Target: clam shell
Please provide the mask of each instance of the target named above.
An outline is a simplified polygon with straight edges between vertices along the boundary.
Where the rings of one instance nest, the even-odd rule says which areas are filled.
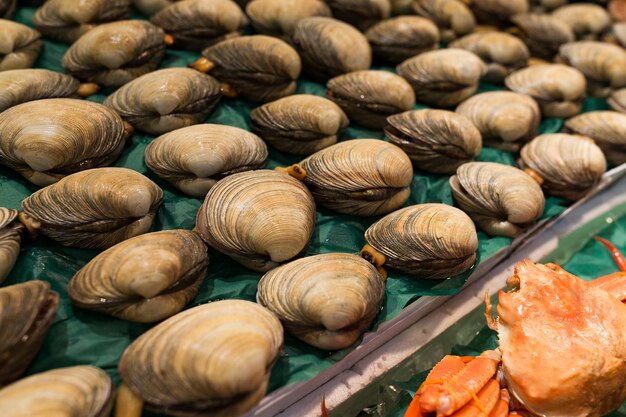
[[[571,200],[576,200],[600,182],[606,169],[606,161],[601,149],[588,138],[576,135],[558,134],[545,134],[537,137],[521,149],[520,168],[530,170],[544,180],[542,186],[546,193]]]
[[[258,302],[278,316],[286,330],[303,341],[320,349],[333,350],[345,348],[355,343],[363,331],[368,328],[380,309],[385,290],[385,281],[373,265],[357,255],[340,253],[329,253],[303,258],[278,267],[265,274],[259,282],[257,296]]]
[[[564,22],[570,26],[574,32],[576,39],[596,39],[601,35],[608,30],[611,24],[611,19],[605,8],[595,4],[587,3],[581,3],[579,4],[571,4],[560,7],[552,12],[552,16]]]
[[[426,171],[436,173],[454,173],[458,166],[473,159],[480,153],[482,146],[481,134],[467,118],[446,110],[433,110],[425,109],[405,112],[388,118],[388,124],[385,128],[385,133],[391,142],[404,150],[417,168]]]
[[[258,134],[271,145],[281,151],[302,155],[308,155],[336,143],[338,137],[348,126],[349,120],[341,108],[326,98],[304,94],[285,97],[252,110],[251,115],[251,129]]]
[[[363,216],[379,215],[388,213],[400,207],[409,197],[413,171],[410,159],[399,147],[376,139],[357,139],[339,143],[319,151],[302,161],[299,165],[307,172],[304,181],[318,204],[340,213]]]
[[[370,69],[372,52],[366,37],[352,26],[337,20],[325,17],[307,17],[298,21],[294,29],[292,41],[298,50],[302,59],[305,72],[314,79],[321,82],[338,75],[353,71]]]
[[[40,186],[49,185],[69,174],[91,168],[110,164],[117,158],[131,132],[117,114],[103,105],[88,101],[64,98],[54,98],[27,102],[10,108],[0,114],[0,129],[3,133],[0,142],[0,163],[15,170],[31,182]]]
[[[484,140],[489,146],[511,151],[518,151],[522,141],[525,142],[535,137],[538,133],[541,116],[540,109],[536,101],[528,95],[504,91],[495,91],[482,93],[472,97],[462,103],[457,107],[456,112],[468,118],[479,130]]]
[[[398,73],[412,85],[418,102],[440,107],[453,107],[476,92],[480,78],[486,73],[486,66],[478,56],[466,50],[451,48],[426,52],[405,61],[397,67]]]
[[[0,19],[0,71],[26,68],[30,68],[39,56],[43,43],[41,39],[41,34],[37,31],[19,23],[13,22],[9,20]]]
[[[607,159],[611,162],[617,165],[626,162],[626,115],[621,113],[609,111],[592,111],[577,116],[570,119],[566,120],[564,126],[567,131],[592,138],[603,151]]]
[[[20,250],[20,246],[22,225],[16,221],[18,213],[16,210],[0,207],[0,284],[4,281],[12,269],[19,255]]]
[[[415,13],[431,20],[440,28],[441,38],[444,42],[449,42],[473,31],[476,25],[475,17],[471,11],[462,1],[456,0],[414,0],[411,6]]]
[[[411,57],[426,51],[438,48],[440,39],[439,31],[436,25],[428,19],[416,16],[399,16],[394,18],[385,20],[376,24],[367,30],[365,34],[373,50],[374,54],[394,64],[397,64]]]
[[[40,349],[43,340],[55,316],[59,300],[58,295],[50,290],[50,283],[35,280],[0,288],[0,387],[5,385],[19,378]]]
[[[527,45],[532,55],[543,59],[550,60],[559,52],[559,47],[564,44],[575,40],[574,32],[568,24],[556,18],[549,15],[534,13],[525,13],[513,16],[510,20],[516,25],[517,33],[520,37]]]
[[[283,37],[290,36],[299,20],[306,17],[317,16],[331,17],[332,13],[328,5],[323,0],[252,0],[246,7],[246,12],[257,32],[269,35]]]
[[[394,14],[395,15],[410,14],[412,10],[411,6],[412,0],[390,0],[393,15]]]
[[[111,380],[107,373],[100,369],[92,366],[75,366],[55,369],[35,374],[20,380],[0,390],[0,408],[3,412],[3,417],[39,417],[62,416],[85,417],[105,417],[109,415],[112,408],[114,388]]]
[[[161,189],[146,177],[132,170],[124,168],[95,168],[70,175],[53,184],[34,193],[22,201],[23,211],[29,226],[38,224],[41,232],[65,246],[105,249],[131,237],[147,232],[162,201],[163,195]]]
[[[608,99],[607,98],[608,103],[613,110],[621,112],[626,114],[626,88],[614,91]]]
[[[508,25],[511,17],[518,14],[529,12],[529,4],[528,0],[471,0],[470,5],[471,9],[479,22],[503,26]]]
[[[491,162],[470,162],[459,167],[456,174],[449,179],[453,195],[460,208],[468,214],[480,228],[491,235],[498,236],[514,237],[522,233],[525,228],[533,223],[542,215],[544,206],[544,196],[540,187],[534,179],[518,168]]]
[[[327,82],[327,97],[340,106],[352,121],[369,128],[379,129],[386,125],[386,117],[411,109],[415,106],[415,95],[411,86],[405,79],[393,73],[386,71],[365,70],[352,72],[335,77]]]
[[[620,23],[615,23],[612,28],[613,32],[614,35],[619,43],[622,47],[626,46],[626,22],[618,22]]]
[[[4,18],[7,19],[11,17],[15,9],[17,2],[17,0],[0,0],[0,18]]]
[[[66,71],[77,78],[110,87],[120,86],[140,76],[156,69],[165,52],[164,34],[163,30],[146,21],[136,20],[124,20],[100,25],[79,38],[66,52],[62,59],[62,64]]]
[[[158,175],[172,184],[185,193],[195,197],[204,198],[211,187],[221,179],[234,173],[251,170],[258,169],[264,166],[269,152],[264,142],[257,136],[242,129],[230,126],[211,124],[203,124],[176,130],[161,136],[147,146],[145,152],[145,161],[147,166]]]
[[[121,242],[98,255],[77,272],[68,284],[68,293],[74,304],[81,308],[102,312],[129,321],[144,323],[160,321],[180,312],[196,295],[206,273],[209,260],[206,245],[195,232],[184,230],[168,230],[141,235]]]
[[[145,15],[151,16],[161,10],[169,6],[170,5],[174,4],[179,0],[132,0],[133,6]]]
[[[528,95],[534,98],[540,106],[543,117],[556,117],[563,118],[570,117],[580,112],[582,108],[582,103],[585,97],[586,81],[584,75],[576,69],[560,64],[546,64],[544,65],[536,65],[516,71],[505,79],[505,86],[515,92]]]
[[[315,221],[315,204],[310,193],[301,182],[284,173],[266,170],[260,170],[234,174],[220,181],[209,191],[203,204],[199,209],[196,221],[196,227],[203,240],[217,250],[228,255],[241,264],[256,271],[264,272],[292,259],[305,251],[313,232]]]
[[[326,0],[332,11],[332,16],[339,20],[345,21],[363,31],[380,21],[387,19],[391,12],[391,5],[390,0]]]
[[[261,400],[267,388],[271,369],[279,354],[283,343],[283,331],[279,320],[268,310],[257,304],[241,300],[223,300],[199,306],[180,313],[144,333],[126,349],[119,363],[119,371],[124,382],[132,391],[145,400],[148,408],[164,410],[175,416],[190,416],[207,415],[224,417],[241,415]]]
[[[117,112],[125,120],[138,129],[154,135],[165,133],[180,128],[202,122],[213,110],[217,105],[221,97],[219,84],[213,77],[188,68],[169,68],[155,71],[144,75],[126,84],[116,91],[105,100],[104,104]]]
[[[569,0],[529,0],[530,6],[532,11],[539,12],[544,12],[552,10],[564,5],[568,3]]]
[[[387,258],[385,265],[411,275],[432,279],[446,278],[464,272],[475,263],[478,239],[474,225],[469,217],[459,209],[443,204],[420,204],[398,210],[380,219],[366,230],[365,237],[368,244]]]

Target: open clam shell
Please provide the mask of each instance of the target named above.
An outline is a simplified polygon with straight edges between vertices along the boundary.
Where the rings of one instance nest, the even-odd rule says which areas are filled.
[[[527,45],[532,55],[543,59],[550,60],[559,52],[559,47],[564,44],[575,40],[574,32],[568,24],[556,18],[549,15],[533,13],[525,13],[514,16],[511,20],[516,26],[517,31],[514,31]]]
[[[565,121],[564,127],[566,131],[581,135],[586,136],[594,140],[598,146],[602,149],[607,159],[611,162],[618,165],[626,162],[626,114],[610,111],[592,111],[576,116]]]
[[[264,142],[257,136],[242,129],[230,126],[213,124],[203,124],[176,130],[161,136],[147,146],[145,152],[145,161],[147,166],[158,175],[171,183],[185,193],[195,197],[204,198],[211,187],[221,179],[234,173],[258,169],[264,166],[269,152]]]
[[[0,0],[0,18],[9,19],[12,15],[15,9],[17,2],[17,0]]]
[[[332,11],[332,16],[337,19],[347,22],[352,25],[363,31],[380,21],[387,19],[391,11],[391,5],[390,0],[326,0]]]
[[[410,5],[415,13],[431,20],[440,28],[441,38],[444,42],[449,42],[473,31],[476,25],[475,17],[471,11],[462,0],[416,0]]]
[[[570,26],[574,32],[576,39],[589,39],[591,40],[599,38],[602,34],[608,30],[611,24],[611,18],[606,9],[596,4],[586,3],[572,4],[562,6],[552,12],[552,16],[564,22]]]
[[[626,88],[614,91],[608,99],[607,98],[608,103],[613,110],[621,112],[626,114]]]
[[[65,246],[85,248],[107,248],[131,237],[147,232],[163,199],[162,190],[146,177],[132,170],[124,168],[95,168],[69,175],[61,180],[34,193],[22,201],[23,214],[20,218],[30,230],[39,229],[44,234]]]
[[[496,163],[484,162],[470,162],[459,167],[456,174],[449,179],[453,195],[460,208],[468,214],[480,228],[491,235],[500,236],[514,237],[522,233],[526,227],[532,224],[542,215],[544,206],[544,195],[538,183],[529,175],[517,168]]]
[[[23,227],[20,223],[16,221],[18,214],[16,210],[0,207],[0,284],[4,281],[12,269],[19,255],[21,238],[21,232]]]
[[[39,32],[25,25],[8,20],[0,19],[0,71],[26,68],[30,68],[34,63],[40,54],[43,43]]]
[[[161,10],[175,3],[179,0],[132,0],[132,5],[136,8],[142,13],[147,16],[151,16]]]
[[[473,0],[470,2],[470,7],[476,18],[480,22],[484,24],[490,24],[500,26],[506,26],[510,24],[510,19],[515,15],[528,12],[529,10],[529,4],[528,0]]]
[[[404,150],[417,168],[426,171],[436,173],[454,173],[459,165],[471,160],[479,154],[482,148],[481,134],[471,122],[466,118],[449,111],[424,109],[406,112],[392,116],[387,119],[388,124],[385,128],[385,133],[391,142]]]
[[[379,311],[384,296],[385,280],[373,265],[357,255],[340,253],[331,253],[302,258],[276,268],[265,274],[259,282],[257,297],[259,303],[277,315],[288,332],[309,344],[321,349],[332,350],[341,349],[352,345],[369,326]]]
[[[252,0],[246,7],[246,12],[257,32],[269,35],[281,37],[287,37],[291,35],[297,22],[301,19],[306,17],[317,16],[331,17],[332,13],[329,6],[322,0]]]
[[[391,63],[397,64],[407,59],[420,53],[438,48],[440,39],[439,31],[436,25],[428,19],[417,16],[400,16],[382,21],[369,28],[365,34],[373,50],[374,54]]]

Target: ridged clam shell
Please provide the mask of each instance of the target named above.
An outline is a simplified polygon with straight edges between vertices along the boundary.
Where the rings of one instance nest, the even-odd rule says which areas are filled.
[[[243,265],[256,271],[264,272],[292,259],[305,251],[313,232],[315,221],[315,204],[312,196],[301,182],[284,173],[267,170],[259,170],[234,174],[220,181],[211,188],[198,212],[196,223],[197,230],[205,242],[217,250],[228,255]]]
[[[431,20],[440,28],[441,38],[444,42],[449,42],[473,31],[476,25],[475,17],[471,11],[463,1],[455,0],[414,0],[411,6],[415,13]]]
[[[16,210],[0,207],[0,284],[4,281],[12,269],[19,255],[20,247],[22,225],[16,221],[18,213]]]
[[[176,130],[161,136],[147,146],[145,152],[145,161],[147,166],[162,178],[170,182],[183,192],[195,197],[204,198],[211,187],[221,179],[234,173],[262,168],[265,164],[268,154],[267,146],[259,137],[242,129],[230,126],[211,124],[203,124]]]
[[[356,139],[339,143],[319,151],[302,161],[300,165],[307,173],[303,181],[311,191],[317,203],[325,207],[340,213],[363,216],[369,216],[385,214],[399,208],[409,197],[413,171],[410,159],[400,148],[381,140],[373,139]]]
[[[30,223],[39,223],[41,232],[65,246],[71,246],[85,248],[107,248],[131,237],[147,232],[162,201],[163,195],[161,189],[146,177],[132,170],[124,168],[95,168],[70,175],[53,184],[34,193],[22,201],[23,211]]]
[[[449,111],[425,109],[405,112],[388,118],[388,124],[385,128],[385,133],[391,142],[403,149],[417,168],[426,171],[436,173],[454,173],[459,165],[471,160],[479,154],[482,148],[482,141],[480,132],[468,119]]]
[[[394,64],[397,64],[407,59],[420,53],[438,48],[440,39],[439,31],[436,25],[428,19],[417,16],[400,16],[382,21],[369,28],[365,34],[373,50],[374,54]]]
[[[143,323],[161,321],[179,312],[195,297],[205,275],[209,261],[205,244],[195,232],[184,230],[167,230],[140,235],[121,242],[98,255],[77,272],[68,284],[68,293],[74,304],[81,308],[98,311],[126,320]]]
[[[3,417],[40,417],[61,416],[84,417],[107,417],[112,409],[114,388],[111,380],[107,373],[100,369],[92,366],[75,366],[55,369],[35,374],[20,380],[0,390],[0,408],[3,412]]]
[[[315,80],[323,82],[332,77],[348,72],[367,69],[371,66],[372,54],[371,48],[365,36],[352,26],[335,19],[324,17],[307,17],[298,21],[294,29],[292,40],[302,58],[304,71]]]
[[[167,7],[170,5],[175,4],[177,0],[132,0],[133,6],[145,15],[150,16]]]
[[[297,22],[303,18],[313,16],[320,16],[331,17],[332,13],[328,5],[323,0],[252,0],[246,7],[246,12],[257,32],[270,35],[282,37],[288,36],[292,33]]]
[[[417,101],[427,104],[442,107],[454,106],[475,93],[477,89],[479,81],[486,71],[486,66],[480,58],[471,52],[461,49],[451,48],[426,52],[405,61],[397,67],[397,72],[411,84],[415,92]]]
[[[479,22],[488,24],[492,24],[500,26],[505,26],[510,23],[510,18],[515,15],[528,12],[529,10],[529,4],[528,0],[472,0],[470,3],[470,7]]]
[[[40,186],[49,185],[72,173],[99,166],[105,166],[113,162],[121,152],[130,133],[123,121],[115,112],[100,104],[88,101],[64,98],[55,98],[27,102],[10,108],[0,114],[0,129],[2,133],[0,140],[0,163],[15,170],[31,182]]]
[[[496,91],[482,93],[472,97],[462,103],[457,107],[456,112],[468,118],[479,130],[484,140],[489,146],[496,147],[510,151],[518,151],[522,143],[534,138],[538,133],[541,116],[540,108],[535,100],[528,95],[504,91]]]
[[[530,5],[532,10],[536,12],[544,12],[552,10],[564,5],[568,3],[569,0],[529,0]]]
[[[331,9],[333,17],[339,20],[345,21],[363,31],[367,29],[377,22],[387,19],[391,11],[391,5],[390,0],[326,0]]]
[[[352,345],[369,326],[379,311],[385,289],[385,281],[373,265],[357,255],[341,253],[329,253],[303,258],[278,267],[265,274],[259,282],[257,297],[259,303],[277,315],[287,331],[309,344],[321,349],[332,350],[341,349]]]
[[[572,28],[577,39],[597,39],[603,33],[608,30],[611,24],[611,17],[604,8],[596,4],[586,3],[571,4],[560,7],[552,12],[552,16],[566,23]]]
[[[619,43],[622,47],[626,46],[626,22],[618,22],[620,23],[615,23],[612,28],[613,32],[614,35]]]
[[[180,128],[202,122],[213,110],[220,100],[220,85],[213,77],[188,68],[169,68],[151,72],[127,83],[112,94],[105,100],[104,104],[114,110],[125,120],[138,129],[154,135],[165,133]]]
[[[584,75],[576,69],[560,64],[547,64],[543,65],[536,65],[516,71],[508,76],[505,80],[505,86],[517,93],[529,95],[534,98],[540,106],[543,117],[556,117],[563,118],[570,117],[580,112],[582,108],[582,103],[585,97],[586,83]]]
[[[4,18],[7,19],[11,17],[15,9],[17,2],[17,0],[0,0],[0,18]]]
[[[621,112],[626,114],[626,88],[614,91],[608,99],[607,98],[608,103],[613,110]]]
[[[26,68],[30,68],[39,56],[43,43],[39,32],[25,25],[5,19],[0,19],[0,71]]]
[[[480,228],[491,235],[500,236],[514,237],[522,233],[525,228],[533,223],[542,215],[544,206],[544,196],[540,187],[534,179],[518,168],[491,162],[470,162],[459,167],[456,174],[450,178],[450,183],[454,197],[460,208],[468,214]]]
[[[526,43],[532,55],[544,59],[551,60],[559,51],[559,47],[564,44],[575,40],[574,32],[570,26],[562,21],[549,15],[534,13],[523,13],[510,18],[516,26],[520,38]]]
[[[55,316],[59,300],[58,295],[50,290],[50,283],[35,280],[0,288],[0,387],[5,385],[19,378],[40,349],[43,340]]]
[[[578,199],[599,182],[606,169],[606,161],[601,149],[588,138],[576,135],[558,134],[545,134],[537,137],[521,149],[520,168],[531,170],[544,180],[542,186],[547,193],[572,200]]]
[[[270,312],[258,304],[241,300],[223,300],[195,307],[178,314],[144,333],[126,349],[119,363],[119,371],[124,382],[132,391],[145,400],[148,408],[166,410],[168,414],[176,416],[239,416],[258,403],[265,394],[271,369],[279,354],[283,343],[283,331],[279,320]]]
[[[140,76],[156,69],[165,52],[164,34],[163,30],[146,21],[136,20],[124,20],[100,25],[79,38],[66,52],[62,59],[62,64],[66,71],[77,78],[109,87],[115,87],[120,86]]]
[[[352,121],[369,128],[379,129],[385,126],[387,117],[413,108],[415,104],[415,94],[410,84],[403,78],[391,72],[385,71],[364,70],[347,73],[330,79],[327,84],[327,97],[340,106]]]
[[[567,131],[592,138],[603,151],[607,159],[611,162],[618,165],[626,162],[626,114],[609,111],[592,111],[577,116],[570,119],[566,120],[564,126]]]

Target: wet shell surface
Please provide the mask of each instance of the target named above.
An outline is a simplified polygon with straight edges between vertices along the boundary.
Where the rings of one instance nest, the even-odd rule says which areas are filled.
[[[117,114],[101,104],[82,100],[62,98],[60,99],[46,99],[27,102],[10,108],[0,114],[0,129],[3,133],[0,139],[0,163],[15,170],[31,182],[40,186],[49,185],[72,173],[95,167],[109,165],[119,156],[131,132]]]
[[[161,321],[179,312],[195,297],[205,275],[209,261],[205,244],[195,232],[184,230],[168,230],[144,234],[121,242],[98,255],[77,272],[68,284],[68,294],[77,307],[101,312],[126,320],[143,323]]]
[[[417,101],[426,104],[441,107],[447,107],[454,106],[475,93],[481,78],[486,72],[486,66],[478,56],[466,50],[451,48],[426,52],[405,61],[397,67],[397,72],[411,84],[415,92]]]
[[[55,316],[59,301],[58,294],[50,290],[50,283],[42,281],[35,280],[0,288],[0,387],[5,385],[19,378],[28,366],[41,347],[44,338]]]
[[[303,253],[308,246],[315,225],[315,204],[312,196],[303,184],[285,173],[267,170],[259,170],[234,174],[220,181],[210,189],[203,204],[199,209],[196,221],[196,227],[203,240],[217,250],[228,255],[243,265],[256,271],[265,272]]]
[[[626,22],[618,22],[620,23],[615,23],[612,28],[613,32],[614,35],[616,39],[622,47],[626,46]]]
[[[357,255],[341,253],[330,253],[303,258],[278,267],[265,274],[259,282],[257,296],[258,302],[278,316],[287,331],[307,343],[321,349],[330,350],[342,349],[352,345],[369,326],[379,311],[385,291],[385,280],[373,265]]]
[[[55,369],[35,374],[20,380],[0,390],[0,408],[3,412],[3,417],[38,417],[61,416],[84,417],[107,417],[112,409],[114,389],[113,384],[107,373],[99,368],[91,366],[75,366]]]
[[[79,38],[66,52],[62,59],[62,64],[66,71],[77,78],[109,87],[115,87],[120,86],[140,76],[156,69],[165,52],[164,34],[163,30],[146,21],[138,20],[125,20],[100,25]]]
[[[391,5],[390,0],[326,0],[332,11],[332,16],[337,19],[347,22],[352,25],[363,31],[367,29],[377,22],[387,19],[391,11]]]
[[[433,21],[440,28],[441,37],[444,42],[449,42],[473,31],[476,25],[475,17],[471,11],[462,0],[414,0],[412,4],[413,11],[417,14]]]
[[[566,120],[564,126],[567,131],[592,138],[605,154],[607,160],[617,165],[626,162],[626,115],[621,113],[609,111],[592,111],[577,116],[570,119]]]
[[[16,221],[18,214],[16,210],[0,207],[0,284],[4,281],[12,269],[19,255],[20,250],[21,232],[23,227],[20,223]]]
[[[147,166],[162,178],[170,182],[180,190],[189,195],[200,198],[204,198],[211,187],[221,179],[234,173],[262,168],[265,164],[268,154],[267,146],[259,137],[242,129],[230,126],[213,124],[202,124],[176,130],[159,137],[147,146],[145,152],[145,161]]]
[[[133,6],[145,15],[150,16],[167,7],[170,5],[174,4],[179,0],[132,0]]]
[[[517,29],[514,33],[518,34],[528,47],[532,55],[543,59],[550,60],[559,52],[559,47],[564,44],[575,40],[574,32],[568,24],[552,16],[543,14],[531,13],[525,13],[514,16],[511,20],[515,24]]]
[[[148,73],[126,84],[113,93],[105,100],[104,105],[116,111],[122,118],[141,131],[156,135],[202,122],[213,110],[217,105],[221,98],[219,82],[210,76],[188,68],[167,68]]]
[[[400,207],[409,197],[413,171],[410,159],[400,148],[381,140],[373,139],[358,139],[341,142],[317,152],[301,162],[300,166],[306,171],[306,176],[303,180],[313,195],[317,203],[325,207],[343,214],[370,216],[386,214]]]
[[[411,275],[423,278],[436,279],[447,278],[461,273],[469,269],[475,263],[478,240],[474,224],[466,214],[454,207],[442,204],[420,204],[398,210],[380,219],[366,230],[365,239],[370,246],[385,256],[386,260],[385,265]]]
[[[409,58],[429,50],[437,49],[439,45],[440,37],[438,28],[433,22],[425,18],[417,16],[399,16],[394,18],[385,20],[369,28],[365,34],[373,50],[374,54],[391,63],[397,64]]]
[[[17,2],[17,0],[0,0],[0,18],[4,18],[7,19],[11,17],[15,9]]]
[[[251,115],[251,129],[276,149],[286,152],[301,155],[308,155],[336,143],[339,135],[348,127],[349,121],[342,109],[330,100],[318,96],[301,94],[285,97],[252,110]]]
[[[544,207],[544,195],[538,183],[529,175],[517,168],[496,163],[486,162],[470,162],[459,167],[456,174],[449,179],[453,195],[460,208],[468,214],[481,229],[493,236],[501,236],[514,237],[522,233],[526,227],[530,226],[542,215]]]
[[[364,70],[347,73],[331,79],[327,84],[327,97],[340,106],[352,121],[368,128],[379,129],[386,125],[386,117],[411,109],[415,106],[415,94],[410,84],[403,78],[391,72],[385,71]]]
[[[370,69],[372,57],[372,51],[366,37],[352,26],[335,19],[324,17],[310,17],[299,20],[296,25],[292,36],[292,40],[302,58],[304,71],[316,81],[323,81],[341,74],[353,71]]]
[[[259,402],[266,392],[271,369],[279,354],[283,343],[283,329],[275,315],[258,304],[241,300],[223,300],[195,307],[178,314],[144,333],[126,349],[119,363],[119,370],[123,381],[134,393],[145,400],[148,409],[165,410],[175,416],[206,415],[224,417],[241,415]]]
[[[528,0],[471,0],[470,5],[471,9],[479,22],[487,24],[492,24],[498,26],[505,26],[510,25],[510,19],[515,15],[528,12],[529,10],[529,4]]]
[[[621,112],[626,114],[626,88],[614,91],[608,99],[607,98],[608,103],[613,110]]]
[[[0,19],[0,71],[28,68],[32,67],[39,55],[41,51],[43,43],[39,32],[25,25],[8,20]]]
[[[246,7],[246,12],[257,32],[269,35],[283,37],[287,37],[291,35],[297,22],[301,19],[306,17],[317,16],[331,17],[332,13],[329,6],[323,0],[252,0]]]
[[[604,8],[596,4],[586,3],[580,3],[578,4],[571,4],[560,7],[552,12],[552,16],[568,24],[572,29],[577,39],[596,39],[609,29],[611,22],[611,17]]]
[[[405,112],[388,118],[388,124],[385,128],[385,133],[391,142],[404,150],[417,168],[431,173],[454,173],[459,165],[471,160],[479,154],[482,148],[481,134],[471,122],[466,118],[449,111],[425,109]]]
[[[163,199],[163,194],[160,188],[146,177],[132,170],[124,168],[95,168],[70,175],[53,184],[34,193],[22,201],[24,220],[28,229],[36,229],[65,246],[105,249],[131,237],[147,232]]]
[[[576,135],[560,134],[545,134],[537,137],[521,149],[520,167],[543,180],[542,186],[546,193],[571,200],[577,200],[589,190],[599,183],[606,169],[606,161],[601,149],[588,138]]]

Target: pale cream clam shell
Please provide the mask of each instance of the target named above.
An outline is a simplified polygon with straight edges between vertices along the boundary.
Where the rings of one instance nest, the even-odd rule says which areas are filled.
[[[20,252],[21,232],[23,227],[20,223],[16,221],[18,214],[16,210],[0,207],[0,284],[3,282],[11,271],[16,262]]]
[[[332,12],[332,16],[337,19],[348,23],[356,27],[361,31],[365,31],[374,24],[378,22],[386,19],[390,16],[391,10],[391,5],[390,0],[326,0]]]
[[[25,25],[5,19],[0,19],[0,71],[26,68],[30,68],[34,63],[40,54],[43,43],[39,32]]]
[[[598,146],[602,149],[607,159],[611,162],[618,165],[626,162],[626,114],[610,111],[593,111],[578,115],[565,121],[564,127],[566,131],[589,137],[595,141]]]
[[[411,6],[415,13],[431,20],[440,28],[441,38],[444,42],[450,42],[455,39],[473,31],[476,25],[476,21],[473,14],[463,1],[457,0],[414,0]]]
[[[522,13],[512,17],[511,20],[516,26],[516,31],[514,31],[526,44],[532,55],[543,59],[550,60],[559,52],[559,47],[564,44],[575,40],[574,32],[570,26],[562,21],[550,15],[534,13]]]
[[[374,54],[394,64],[397,64],[413,56],[426,51],[439,48],[440,35],[437,26],[429,19],[417,16],[398,16],[393,18],[384,20],[376,24],[368,29],[365,34],[372,47]]]
[[[626,113],[626,88],[625,88],[614,91],[608,99],[607,98],[608,103],[612,109],[619,112]]]
[[[604,32],[608,30],[611,24],[611,18],[605,8],[596,4],[588,3],[562,5],[551,13],[553,17],[563,21],[571,27],[577,39],[598,39]]]
[[[257,32],[270,35],[282,37],[286,37],[290,36],[299,20],[306,17],[317,16],[331,17],[332,13],[325,1],[321,0],[253,0],[248,3],[246,7],[246,12]]]
[[[529,10],[529,4],[528,0],[472,0],[469,4],[472,11],[479,22],[486,24],[492,24],[498,26],[505,26],[510,23],[510,19],[515,15],[528,12]]]

